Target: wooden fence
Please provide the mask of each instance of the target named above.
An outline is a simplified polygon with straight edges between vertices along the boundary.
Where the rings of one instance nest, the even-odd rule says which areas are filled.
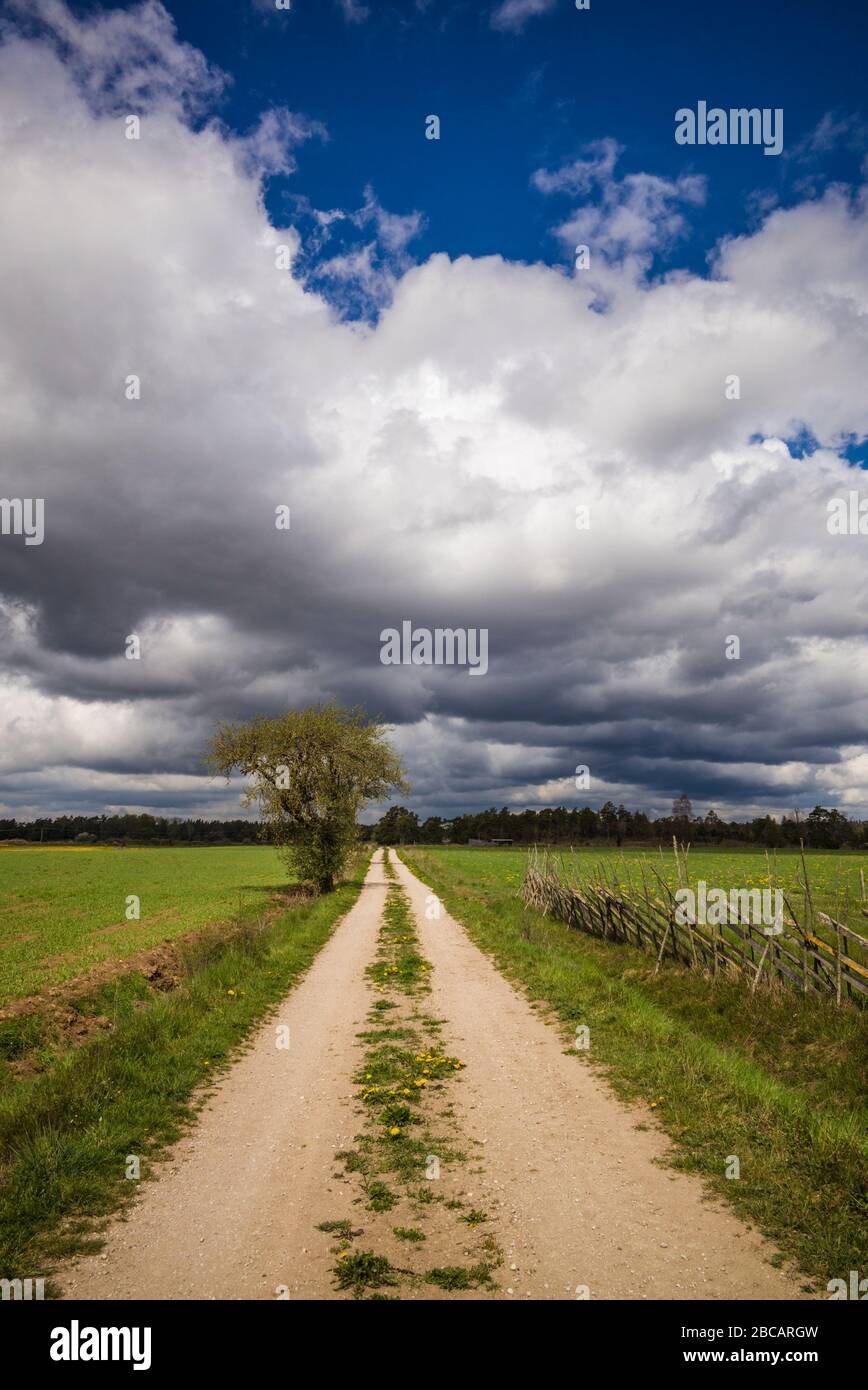
[[[804,921],[799,921],[784,894],[785,912],[781,929],[776,935],[744,917],[719,926],[677,919],[675,895],[653,865],[640,861],[641,887],[631,881],[625,889],[613,862],[599,864],[590,881],[566,882],[563,858],[560,873],[550,855],[532,851],[519,895],[525,904],[566,923],[570,927],[607,940],[625,942],[657,955],[655,973],[666,958],[717,975],[740,978],[754,991],[758,984],[782,986],[855,1004],[868,1003],[868,940],[843,923],[815,909],[804,863]],[[675,860],[681,884],[688,886],[684,869],[687,855],[675,848]]]

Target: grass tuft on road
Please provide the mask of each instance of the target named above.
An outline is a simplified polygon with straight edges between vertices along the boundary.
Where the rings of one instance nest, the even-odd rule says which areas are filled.
[[[430,990],[430,964],[421,956],[412,909],[385,849],[382,863],[388,886],[374,959],[364,972],[373,997],[365,1029],[357,1035],[365,1050],[354,1076],[357,1103],[364,1118],[364,1130],[355,1136],[355,1149],[337,1153],[346,1173],[359,1176],[361,1191],[356,1200],[377,1216],[399,1207],[420,1223],[432,1214],[424,1209],[444,1199],[427,1186],[417,1187],[420,1178],[439,1179],[439,1165],[454,1167],[466,1162],[466,1156],[456,1145],[457,1135],[439,1132],[439,1124],[454,1132],[451,1110],[441,1094],[462,1070],[465,1063],[443,1051],[438,1038],[442,1024],[421,1007]],[[428,1278],[421,1269],[396,1268],[385,1258],[366,1252],[352,1255],[348,1238],[334,1249],[336,1288],[350,1291],[353,1297],[374,1297],[366,1291],[377,1286],[369,1274],[388,1269],[402,1288],[437,1282],[446,1291],[494,1286],[491,1273],[503,1260],[493,1236],[484,1236],[478,1245],[485,1256],[485,1278],[477,1277],[482,1264],[469,1271],[457,1270],[455,1283]],[[394,1225],[389,1221],[391,1237],[410,1253],[428,1238],[419,1225]],[[471,1231],[488,1219],[486,1213],[474,1211],[474,1221],[460,1218]],[[463,1235],[455,1243],[464,1248],[467,1237]],[[385,1236],[385,1223],[380,1223],[380,1237]],[[331,1222],[328,1228],[337,1230],[339,1222]],[[434,1157],[436,1171],[427,1168]]]

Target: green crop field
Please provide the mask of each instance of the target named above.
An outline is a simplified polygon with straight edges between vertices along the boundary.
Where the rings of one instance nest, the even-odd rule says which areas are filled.
[[[803,913],[802,861],[798,851],[760,851],[705,848],[689,850],[687,865],[691,884],[704,879],[708,886],[726,890],[780,887],[800,921]],[[672,852],[662,854],[648,847],[618,849],[602,847],[552,847],[549,852],[552,862],[566,881],[583,881],[593,876],[602,862],[617,870],[620,885],[641,889],[643,861],[651,890],[660,890],[652,866],[673,891],[678,887],[678,876]],[[810,851],[805,856],[814,908],[833,916],[840,912],[840,920],[868,936],[868,918],[862,912],[860,869],[868,882],[868,855],[830,851]],[[528,848],[494,849],[447,846],[418,846],[409,852],[447,856],[450,880],[481,897],[516,893],[524,877]]]
[[[78,976],[97,962],[124,956],[237,914],[239,908],[264,907],[275,889],[287,887],[289,872],[277,851],[267,846],[234,846],[230,847],[113,849],[0,849],[0,1003]],[[126,920],[126,903],[131,894],[140,898],[140,920]]]
[[[5,849],[0,852],[0,1003],[77,976],[99,961],[119,958],[235,914],[240,907],[265,906],[272,892],[287,885],[289,874],[278,852],[267,846],[109,849]],[[425,847],[425,855],[448,856],[450,880],[481,900],[513,895],[522,883],[527,849],[477,849],[450,847]],[[868,859],[858,855],[811,851],[806,857],[814,905],[833,916],[837,910],[858,931],[868,927],[860,902],[860,868],[868,875]],[[690,878],[723,888],[768,886],[768,865],[765,852],[695,849],[689,855]],[[652,863],[674,889],[678,882],[671,853],[663,859],[647,849],[627,848],[623,853],[583,847],[554,853],[559,869],[577,880],[592,875],[603,858],[618,866],[620,881],[640,883],[640,862]],[[795,911],[801,913],[802,897],[800,857],[796,852],[777,853],[770,864]],[[125,918],[128,896],[140,898],[140,920]]]

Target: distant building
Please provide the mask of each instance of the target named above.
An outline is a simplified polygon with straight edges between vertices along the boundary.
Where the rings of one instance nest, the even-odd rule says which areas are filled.
[[[513,845],[513,839],[499,838],[490,840],[480,839],[469,839],[468,842],[469,847],[505,847]]]

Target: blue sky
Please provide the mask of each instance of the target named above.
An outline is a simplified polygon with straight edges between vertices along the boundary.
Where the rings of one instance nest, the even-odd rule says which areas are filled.
[[[0,267],[0,371],[4,384],[2,496],[45,499],[45,543],[0,535],[0,815],[124,809],[234,816],[240,790],[208,779],[200,755],[215,718],[243,718],[329,699],[362,704],[391,723],[421,814],[613,800],[659,814],[684,790],[699,808],[742,817],[825,804],[868,816],[868,530],[857,530],[868,433],[868,135],[863,88],[868,29],[864,6],[757,1],[717,7],[559,0],[295,1],[286,13],[261,0],[149,0],[121,4],[4,0],[0,33],[0,186],[5,245]],[[488,632],[485,679],[453,667],[383,665],[380,632],[408,623]],[[675,112],[698,105],[783,109],[784,150],[675,143]],[[275,507],[291,507],[292,529],[275,531]],[[591,246],[590,270],[574,267],[575,244]],[[140,139],[124,137],[129,112],[141,116]],[[427,116],[440,117],[441,140],[425,140]],[[589,791],[574,787],[578,765],[592,769]],[[141,660],[125,659],[128,635],[140,638]],[[833,507],[850,529],[829,529]]]
[[[477,256],[498,253],[511,259],[562,261],[565,254],[548,232],[565,199],[547,199],[529,185],[534,169],[567,163],[589,142],[611,137],[623,146],[618,175],[644,170],[670,179],[690,170],[708,177],[708,202],[691,217],[690,235],[657,260],[655,270],[675,263],[699,271],[719,235],[739,233],[756,222],[758,193],[788,204],[810,185],[853,176],[866,152],[865,133],[857,127],[813,155],[804,146],[828,112],[842,122],[864,108],[864,63],[852,61],[868,40],[868,10],[850,0],[759,4],[754,0],[691,7],[672,0],[595,0],[590,11],[579,12],[566,0],[508,32],[492,27],[498,4],[373,0],[365,16],[349,22],[339,0],[293,0],[291,12],[275,12],[267,0],[170,0],[178,32],[233,78],[219,111],[228,124],[243,132],[268,105],[285,105],[326,125],[329,141],[312,140],[299,152],[297,174],[270,179],[267,196],[271,216],[280,222],[300,191],[319,209],[359,207],[369,183],[383,206],[396,213],[423,212],[426,226],[411,247],[415,260],[439,251]],[[776,159],[753,147],[683,149],[673,143],[674,111],[703,99],[711,104],[784,108],[786,154]],[[442,139],[424,141],[424,117],[432,112],[441,116]]]

